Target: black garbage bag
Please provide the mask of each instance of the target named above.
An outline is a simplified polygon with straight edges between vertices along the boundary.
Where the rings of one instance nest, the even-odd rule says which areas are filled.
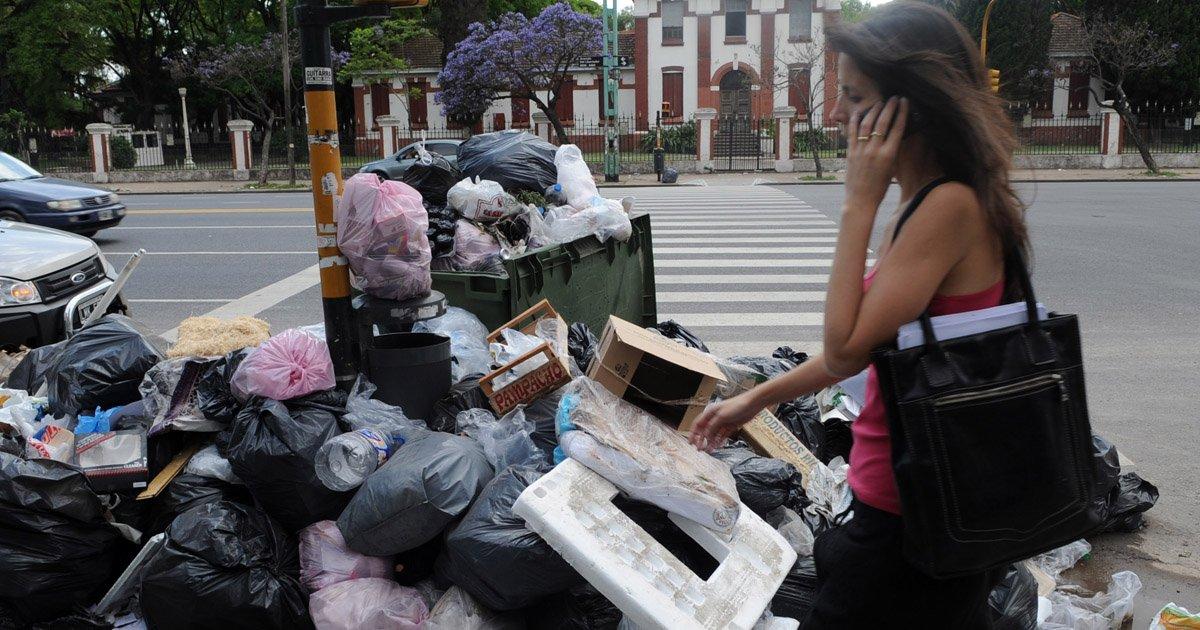
[[[747,368],[762,376],[761,380],[771,379],[786,373],[795,366],[790,361],[773,357],[736,356],[725,359],[730,362]]]
[[[814,396],[808,395],[780,404],[775,415],[815,456],[824,463],[828,463],[833,457],[826,452],[825,443],[825,428],[820,419],[820,411]]]
[[[817,582],[815,562],[811,556],[799,558],[786,577],[770,603],[770,610],[774,616],[803,620],[806,618],[814,603]]]
[[[325,487],[316,474],[314,464],[316,453],[325,442],[342,432],[337,419],[344,413],[345,395],[332,389],[283,402],[257,397],[251,398],[228,430],[219,437],[218,446],[257,503],[290,532],[295,532],[315,522],[337,518],[352,496],[351,492],[336,492]]]
[[[5,388],[24,390],[34,395],[46,381],[48,374],[55,366],[65,346],[66,340],[57,343],[40,347],[30,350],[14,368],[10,374],[5,384]]]
[[[530,605],[542,598],[583,582],[583,578],[542,538],[526,527],[524,520],[512,512],[513,504],[521,493],[548,470],[527,466],[514,466],[503,471],[486,486],[461,521],[447,534],[445,548],[435,567],[438,579],[456,584],[488,608],[499,611],[515,610]]]
[[[1145,526],[1143,513],[1155,505],[1159,497],[1159,492],[1156,486],[1142,478],[1136,473],[1131,472],[1120,475],[1117,485],[1109,492],[1107,518],[1101,530],[1105,532],[1134,532]]]
[[[599,342],[585,322],[577,322],[570,325],[568,333],[568,352],[581,372],[586,372],[594,355],[595,349]]]
[[[426,201],[425,206],[428,215],[429,225],[427,232],[431,247],[433,258],[441,258],[451,256],[455,253],[455,237],[457,214],[453,209],[446,206],[445,202],[435,205],[431,204]]]
[[[540,193],[557,181],[557,169],[554,163],[556,147],[532,134],[519,130],[506,130],[497,132],[476,135],[460,145],[457,152],[457,166],[464,177],[496,181],[508,192],[515,195],[524,191]]]
[[[853,442],[852,427],[852,422],[848,422],[837,419],[831,418],[821,424],[824,430],[824,456],[830,460],[839,456],[848,461]]]
[[[535,446],[545,454],[547,463],[552,463],[554,450],[558,445],[558,438],[556,433],[555,422],[558,406],[561,399],[561,389],[549,393],[529,403],[524,409],[526,420],[533,422],[535,428],[530,437]]]
[[[369,476],[337,519],[337,523],[348,547],[360,553],[373,556],[391,556],[419,547],[437,536],[464,512],[494,474],[480,444],[469,437],[433,432],[400,447],[384,465]]]
[[[772,357],[779,359],[786,360],[794,366],[797,366],[808,360],[809,356],[807,353],[797,351],[788,346],[781,346],[772,353]]]
[[[708,354],[709,350],[701,339],[679,323],[672,320],[668,320],[647,329],[656,330],[663,335],[669,338],[680,342],[689,347],[697,349]]]
[[[126,404],[140,399],[139,386],[148,370],[163,359],[163,355],[129,318],[116,314],[108,314],[94,324],[80,331],[66,341],[58,360],[47,376],[50,411],[56,415],[77,415],[81,411],[92,411],[96,408],[108,409]]]
[[[6,607],[23,624],[52,619],[98,601],[120,570],[124,546],[117,530],[107,523],[103,504],[79,469],[50,459],[26,459],[6,453],[0,453],[0,607]]]
[[[524,610],[527,626],[531,630],[616,630],[621,621],[623,614],[617,607],[593,586],[585,582],[574,586],[564,592],[547,597]]]
[[[459,170],[441,155],[435,152],[427,152],[427,156],[421,156],[404,173],[401,180],[421,193],[423,200],[432,204],[444,206],[447,201],[446,197],[448,190],[463,178]]]
[[[149,521],[146,531],[147,535],[153,535],[164,531],[178,516],[199,505],[227,500],[248,505],[252,504],[252,498],[244,486],[232,484],[216,478],[187,473],[182,473],[174,478],[168,486],[156,497],[151,501]]]
[[[224,424],[232,423],[242,406],[232,392],[230,384],[234,373],[241,363],[249,355],[249,350],[245,349],[230,353],[219,359],[209,367],[197,382],[195,390],[197,409],[209,420]]]
[[[146,564],[140,584],[140,604],[145,620],[150,628],[191,629],[227,628],[232,629],[300,629],[313,627],[307,609],[307,595],[298,579],[299,567],[298,545],[263,510],[231,501],[217,501],[196,506],[179,516],[166,530],[167,538],[163,549]]]
[[[782,460],[760,456],[744,446],[735,446],[715,450],[711,455],[729,466],[734,478],[740,501],[761,517],[782,506],[793,506],[804,501],[804,488],[802,476],[793,465]]]
[[[488,399],[478,384],[483,375],[465,377],[462,381],[451,386],[447,393],[435,404],[433,413],[427,423],[430,429],[447,433],[457,433],[457,418],[458,414],[469,409],[490,409]]]
[[[1037,583],[1033,576],[1022,564],[1010,565],[1001,581],[993,588],[988,598],[989,614],[992,630],[1035,630],[1037,625],[1037,614],[1038,604]]]
[[[436,536],[427,542],[417,547],[392,556],[396,569],[394,581],[405,586],[415,586],[422,581],[434,577],[435,565],[444,548],[444,536]]]

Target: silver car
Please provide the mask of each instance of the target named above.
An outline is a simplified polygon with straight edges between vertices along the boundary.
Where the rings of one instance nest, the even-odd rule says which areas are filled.
[[[0,347],[37,347],[61,340],[77,328],[96,307],[104,293],[112,284],[117,275],[92,239],[54,229],[0,219]],[[126,306],[119,296],[109,308],[109,312],[126,312]]]
[[[417,147],[421,142],[415,142],[404,147],[391,156],[365,164],[359,169],[359,173],[374,173],[382,179],[400,180],[403,176],[406,170],[415,163],[418,154]],[[426,149],[431,152],[439,154],[443,157],[452,165],[456,165],[458,146],[464,141],[449,139],[443,140],[430,140],[425,142]]]

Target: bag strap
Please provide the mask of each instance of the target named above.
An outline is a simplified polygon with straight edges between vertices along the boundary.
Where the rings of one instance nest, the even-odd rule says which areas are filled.
[[[953,181],[947,176],[941,176],[931,181],[919,190],[906,207],[899,219],[893,233],[893,243],[899,234],[900,230],[932,190],[941,185]]]

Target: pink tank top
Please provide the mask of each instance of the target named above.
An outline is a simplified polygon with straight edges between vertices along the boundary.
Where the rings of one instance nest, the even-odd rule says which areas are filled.
[[[902,513],[891,462],[891,440],[884,406],[879,394],[878,380],[875,368],[871,365],[868,374],[864,405],[858,418],[852,425],[853,442],[850,455],[849,485],[858,499],[869,506],[895,514]],[[1004,280],[981,292],[951,296],[935,295],[929,305],[930,316],[951,314],[993,307],[1001,304],[1004,288]],[[864,292],[868,291],[874,278],[874,269],[864,279]]]

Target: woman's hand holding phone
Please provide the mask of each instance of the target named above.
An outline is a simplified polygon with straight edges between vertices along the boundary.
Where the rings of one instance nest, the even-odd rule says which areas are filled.
[[[910,105],[907,98],[893,96],[885,102],[879,102],[864,112],[854,112],[848,126],[848,141],[846,187],[846,211],[876,212],[891,182],[900,146],[908,119]]]

